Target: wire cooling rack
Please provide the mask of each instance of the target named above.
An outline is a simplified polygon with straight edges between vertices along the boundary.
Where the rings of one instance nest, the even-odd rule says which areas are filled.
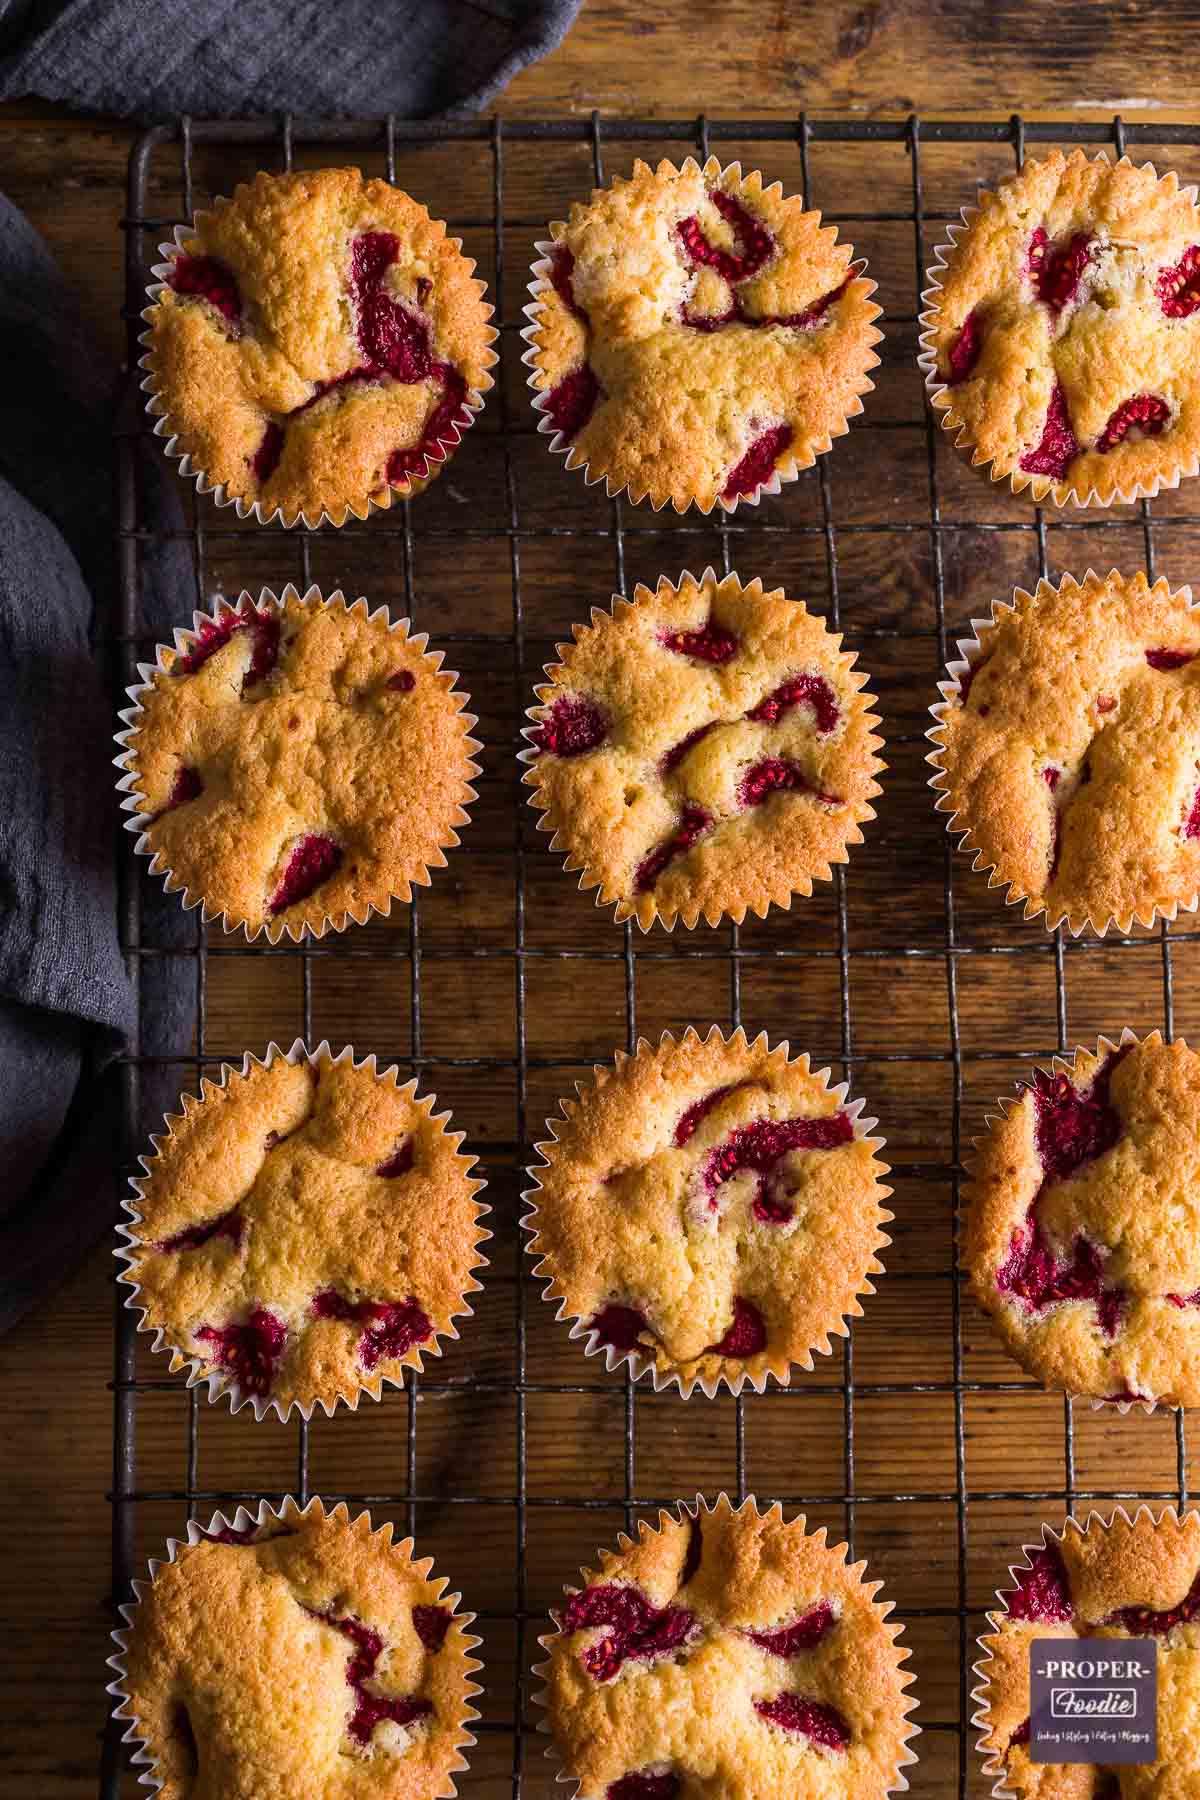
[[[961,1152],[993,1099],[1038,1060],[1123,1027],[1187,1029],[1200,954],[1194,929],[1075,941],[1021,923],[953,854],[925,784],[926,711],[955,636],[1016,582],[1095,565],[1143,566],[1182,582],[1200,522],[1187,492],[1100,516],[1048,514],[985,484],[958,460],[928,414],[915,365],[917,300],[930,252],[961,205],[1038,143],[1154,147],[1159,163],[1196,174],[1200,126],[904,120],[544,120],[189,123],[156,126],[132,150],[125,234],[130,369],[150,262],[175,223],[258,167],[318,166],[342,154],[416,192],[462,236],[496,298],[503,362],[483,419],[429,495],[337,533],[262,529],[187,493],[198,600],[293,580],[388,600],[460,668],[487,743],[480,801],[461,848],[408,912],[303,946],[260,947],[197,928],[185,946],[154,942],[141,905],[145,875],[125,841],[123,940],[135,984],[153,957],[184,956],[195,969],[196,1040],[124,1059],[125,1173],[134,1166],[143,1072],[168,1066],[194,1092],[201,1071],[299,1033],[397,1061],[452,1106],[490,1181],[496,1239],[477,1314],[446,1358],[375,1407],[285,1428],[204,1404],[147,1355],[117,1292],[111,1558],[114,1599],[185,1519],[262,1495],[343,1498],[408,1528],[480,1615],[487,1694],[465,1793],[548,1795],[554,1782],[534,1737],[528,1674],[547,1607],[564,1582],[624,1525],[698,1490],[782,1499],[866,1555],[904,1617],[920,1686],[918,1795],[983,1794],[968,1716],[974,1641],[993,1590],[1039,1523],[1096,1501],[1185,1500],[1194,1481],[1184,1415],[1112,1418],[1040,1393],[1000,1351],[954,1271]],[[845,1074],[888,1135],[898,1212],[887,1274],[845,1348],[784,1391],[684,1404],[611,1379],[555,1326],[516,1250],[521,1171],[559,1097],[617,1044],[710,1022],[767,1029]],[[868,842],[822,894],[762,923],[643,937],[580,898],[532,828],[513,755],[533,679],[573,620],[632,583],[711,562],[803,597],[858,649],[881,700],[890,770]],[[642,156],[712,150],[804,191],[872,261],[887,332],[877,390],[848,437],[778,499],[713,520],[656,516],[582,487],[534,435],[517,335],[533,241],[568,202]],[[138,635],[138,578],[153,531],[138,484],[134,443],[149,430],[132,377],[116,441],[118,616],[112,621],[118,691],[153,647]],[[132,1792],[115,1728],[102,1745],[101,1795]]]

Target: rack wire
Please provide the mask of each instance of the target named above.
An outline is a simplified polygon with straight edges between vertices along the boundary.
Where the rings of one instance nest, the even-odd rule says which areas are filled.
[[[244,526],[198,499],[187,532],[203,602],[215,560],[271,555],[275,587],[290,578],[307,588],[324,548],[358,541],[367,568],[398,582],[402,607],[455,662],[472,656],[511,677],[513,704],[493,739],[482,801],[512,859],[510,903],[500,929],[428,933],[441,883],[369,944],[354,932],[296,946],[252,947],[202,931],[183,947],[153,943],[143,927],[143,875],[125,838],[121,934],[134,987],[152,957],[185,957],[195,969],[196,1041],[150,1056],[137,1041],[124,1058],[124,1174],[138,1152],[142,1072],[177,1065],[181,1090],[230,1057],[211,1046],[212,981],[280,959],[299,970],[299,1033],[319,1037],[323,970],[375,961],[407,989],[407,1041],[354,1041],[433,1084],[507,1081],[514,1126],[476,1141],[496,1202],[496,1239],[515,1244],[519,1177],[547,1112],[530,1100],[552,1074],[565,1090],[590,1053],[541,1054],[529,1045],[544,981],[620,976],[625,1047],[633,1050],[648,1014],[647,985],[669,967],[697,980],[724,970],[723,1026],[765,1023],[742,989],[769,966],[793,994],[832,970],[822,1020],[805,1045],[851,1080],[907,1081],[922,1105],[936,1106],[948,1075],[949,1128],[943,1156],[891,1154],[904,1193],[927,1198],[896,1226],[901,1321],[932,1312],[916,1353],[940,1356],[928,1378],[865,1379],[855,1354],[878,1298],[841,1354],[792,1387],[709,1406],[709,1418],[732,1423],[718,1456],[703,1402],[667,1403],[606,1377],[560,1334],[549,1379],[531,1339],[546,1312],[514,1253],[485,1279],[508,1318],[493,1322],[495,1372],[426,1373],[383,1402],[391,1480],[314,1486],[312,1424],[293,1428],[288,1481],[247,1486],[234,1444],[257,1428],[243,1414],[217,1435],[218,1479],[201,1481],[201,1400],[144,1362],[121,1289],[115,1307],[112,1573],[114,1605],[157,1543],[164,1508],[176,1522],[259,1497],[321,1494],[401,1519],[426,1550],[438,1522],[454,1544],[487,1513],[512,1520],[511,1562],[495,1574],[497,1605],[479,1604],[488,1690],[472,1769],[459,1791],[530,1797],[549,1790],[531,1716],[527,1675],[549,1592],[612,1535],[605,1514],[627,1525],[697,1488],[641,1479],[640,1455],[664,1433],[700,1444],[700,1459],[739,1500],[752,1489],[831,1524],[887,1578],[913,1641],[921,1702],[917,1794],[983,1793],[968,1717],[971,1653],[988,1595],[1041,1519],[1096,1500],[1187,1499],[1191,1472],[1185,1419],[1086,1423],[1057,1400],[1061,1477],[1023,1486],[994,1479],[1014,1398],[1044,1425],[1047,1405],[994,1349],[979,1351],[955,1264],[966,1089],[1071,1048],[1069,992],[1093,1006],[1124,960],[1156,958],[1155,986],[1140,985],[1140,1017],[1108,1019],[1177,1031],[1177,959],[1199,956],[1200,933],[1177,926],[1100,942],[1007,923],[954,852],[922,789],[912,803],[933,836],[915,890],[914,941],[861,943],[845,870],[836,871],[824,942],[803,915],[665,938],[607,924],[574,943],[549,941],[527,902],[548,855],[532,835],[513,754],[534,671],[554,642],[525,603],[526,564],[539,544],[560,545],[563,562],[607,545],[613,589],[627,593],[633,565],[657,554],[664,574],[701,557],[766,575],[787,544],[809,539],[823,568],[828,620],[873,658],[902,643],[923,645],[918,715],[967,620],[951,555],[964,532],[992,551],[1014,538],[1048,576],[1052,534],[1084,533],[1089,556],[1115,530],[1155,576],[1162,532],[1183,544],[1200,516],[1158,501],[1104,516],[1050,516],[1021,502],[948,510],[945,450],[927,407],[897,421],[874,396],[851,438],[877,431],[880,478],[919,441],[920,498],[882,524],[839,516],[839,446],[777,503],[711,521],[649,519],[622,501],[597,500],[579,523],[530,516],[521,446],[533,430],[519,365],[519,288],[544,217],[516,215],[509,201],[511,160],[532,145],[586,153],[597,184],[633,146],[699,152],[733,144],[770,146],[772,171],[840,224],[910,228],[917,294],[933,240],[973,190],[969,154],[954,209],[926,204],[931,149],[1007,147],[1019,167],[1029,144],[1200,147],[1200,125],[996,121],[773,119],[604,120],[595,116],[533,120],[173,122],[146,131],[130,154],[125,243],[129,369],[136,369],[143,294],[156,243],[194,211],[209,154],[236,150],[271,168],[335,149],[381,160],[383,174],[423,196],[421,154],[449,145],[488,177],[490,207],[448,221],[486,245],[503,365],[484,420],[454,463],[475,454],[502,495],[495,522],[439,527],[422,500],[336,534]],[[153,647],[137,634],[140,563],[155,535],[138,486],[135,447],[149,429],[131,378],[116,437],[118,608],[110,629],[118,694]],[[619,1395],[621,1453],[615,1481],[557,1490],[531,1448],[531,1411],[545,1400],[599,1407]],[[846,576],[848,546],[885,532],[923,547],[932,615],[912,627],[858,616]],[[512,1482],[469,1481],[450,1451],[431,1474],[421,1455],[423,1408],[465,1393],[496,1413],[511,1407]],[[439,622],[418,572],[424,545],[438,541],[478,546],[507,571],[512,613],[504,628],[478,629],[460,612]],[[509,997],[484,1054],[450,1054],[433,1039],[429,991],[440,967],[466,960],[511,971]],[[865,1043],[855,1010],[894,971],[941,973],[945,1047]],[[903,205],[846,213],[813,180],[817,148],[868,146],[905,167]],[[992,971],[1034,989],[1049,966],[1054,987],[1049,1031],[995,1042],[961,1006],[964,984],[979,980],[986,1008]],[[139,1472],[139,1427],[158,1398],[184,1411],[184,1464],[175,1480],[154,1483]],[[879,1445],[901,1463],[909,1416],[935,1404],[933,1438],[915,1446],[910,1480],[880,1482]],[[560,1510],[574,1530],[551,1575],[530,1577],[535,1545]],[[106,1800],[132,1789],[112,1722],[103,1737],[100,1790]],[[912,362],[916,314],[886,310],[886,365]],[[763,1485],[758,1425],[795,1447],[786,1479]],[[882,866],[904,854],[886,788],[873,841]],[[841,1452],[809,1482],[812,1410],[821,1430],[840,1430]],[[943,1585],[908,1578],[935,1535],[949,1546]],[[918,766],[925,745],[915,729],[889,732],[888,759]],[[474,1605],[470,1575],[439,1547],[439,1567]],[[181,201],[177,217],[151,204],[171,181]],[[367,1427],[360,1412],[339,1431],[342,1448]],[[572,483],[532,440],[554,484]],[[608,595],[579,590],[574,617]],[[452,862],[472,858],[472,825]],[[887,1106],[868,1092],[889,1137]],[[674,1467],[653,1449],[652,1472]]]

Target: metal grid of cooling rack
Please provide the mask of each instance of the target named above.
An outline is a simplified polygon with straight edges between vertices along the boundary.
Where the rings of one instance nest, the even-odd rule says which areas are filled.
[[[495,297],[505,365],[520,356],[519,319],[505,314],[504,275],[516,228],[504,205],[507,145],[587,143],[597,184],[606,179],[605,152],[626,144],[683,143],[701,154],[730,141],[779,144],[795,158],[793,181],[815,205],[809,154],[811,144],[877,144],[908,160],[911,200],[907,209],[836,214],[831,219],[912,225],[918,292],[926,264],[925,226],[958,216],[926,208],[921,149],[926,145],[1009,145],[1019,167],[1027,144],[1200,145],[1200,125],[1053,122],[811,119],[792,119],[496,119],[441,122],[262,120],[216,124],[183,120],[146,131],[131,152],[124,230],[129,367],[136,368],[141,303],[153,249],[178,221],[149,214],[148,179],[154,156],[178,154],[186,221],[192,211],[194,154],[206,146],[252,147],[264,167],[291,167],[294,149],[322,146],[384,155],[387,177],[404,185],[404,155],[413,147],[452,142],[490,166],[493,206],[487,219],[450,219],[451,228],[485,228],[493,237]],[[969,1395],[1025,1393],[1029,1384],[965,1379],[960,1284],[950,1261],[952,1345],[952,1380],[856,1383],[852,1337],[845,1346],[841,1380],[752,1395],[749,1405],[786,1405],[801,1392],[840,1400],[844,1440],[839,1491],[778,1495],[787,1505],[838,1507],[853,1552],[859,1507],[937,1503],[952,1507],[957,1527],[956,1604],[903,1610],[905,1619],[933,1619],[958,1640],[957,1718],[918,1715],[923,1731],[955,1740],[954,1791],[964,1797],[975,1758],[967,1704],[973,1628],[967,1598],[966,1558],[969,1506],[979,1502],[1187,1499],[1188,1466],[1184,1415],[1176,1414],[1176,1483],[1162,1490],[1129,1492],[1078,1485],[1072,1403],[1062,1402],[1062,1483],[1023,1491],[968,1485],[964,1404]],[[516,1092],[516,1140],[486,1146],[483,1173],[522,1168],[532,1145],[525,1093],[530,1070],[577,1066],[528,1053],[526,971],[537,956],[622,963],[628,1049],[638,1038],[638,968],[663,959],[720,959],[728,965],[728,1023],[742,1024],[742,970],[761,957],[830,957],[837,963],[840,1006],[831,1026],[832,1060],[846,1076],[869,1057],[856,1049],[850,995],[850,963],[882,952],[851,945],[844,871],[835,871],[836,946],[799,949],[747,945],[734,925],[671,946],[613,927],[613,949],[545,949],[526,942],[527,816],[515,763],[510,794],[515,876],[512,944],[472,952],[512,960],[515,1045],[512,1055],[455,1057],[426,1054],[422,1031],[422,967],[453,952],[423,946],[420,901],[413,902],[403,945],[389,952],[409,965],[411,1043],[386,1058],[419,1073],[446,1066],[513,1073]],[[945,838],[941,878],[943,942],[903,953],[943,964],[949,1023],[949,1050],[869,1055],[871,1062],[948,1062],[952,1073],[951,1160],[907,1165],[902,1172],[945,1185],[947,1230],[956,1249],[964,1062],[1067,1051],[1067,970],[1101,945],[1031,932],[1018,944],[967,944],[958,933],[950,840]],[[419,1538],[421,1509],[434,1505],[509,1507],[516,1518],[511,1609],[479,1614],[515,1627],[515,1675],[507,1718],[485,1717],[476,1730],[512,1739],[511,1771],[500,1784],[516,1798],[527,1790],[530,1721],[525,1681],[542,1615],[527,1604],[527,1516],[541,1506],[622,1509],[627,1520],[680,1496],[639,1492],[635,1478],[637,1417],[633,1384],[624,1383],[624,1490],[602,1498],[527,1493],[526,1398],[612,1392],[612,1382],[533,1382],[526,1371],[527,1279],[515,1283],[515,1361],[511,1380],[473,1382],[473,1391],[512,1395],[516,1410],[516,1481],[513,1493],[421,1492],[417,1464],[418,1395],[449,1391],[432,1376],[408,1377],[405,1485],[395,1492],[323,1493],[326,1498],[400,1509]],[[175,1502],[182,1519],[258,1497],[259,1492],[204,1486],[198,1480],[199,1396],[191,1392],[185,1457],[178,1486],[149,1488],[138,1483],[138,1397],[179,1383],[137,1377],[134,1322],[118,1289],[115,1315],[112,1570],[114,1604],[127,1597],[135,1566],[135,1512],[140,1502]],[[880,1493],[856,1491],[856,1403],[867,1396],[952,1395],[955,1481],[948,1491]],[[506,657],[523,691],[528,630],[521,588],[522,544],[530,538],[605,537],[611,544],[614,588],[626,592],[626,540],[647,529],[626,502],[612,500],[604,530],[524,524],[510,445],[532,426],[524,404],[519,418],[501,379],[489,405],[499,416],[495,473],[506,494],[507,526],[457,534],[492,541],[512,576],[512,629],[502,634],[456,632],[436,640],[439,647],[482,643]],[[959,964],[978,956],[1053,958],[1058,1041],[1031,1048],[963,1051],[958,1010]],[[196,966],[196,1040],[170,1056],[145,1057],[136,1042],[123,1059],[124,1174],[138,1151],[139,1074],[149,1063],[179,1065],[180,1083],[225,1060],[206,1048],[208,959],[222,954],[198,925],[192,947],[165,952],[142,941],[140,871],[124,838],[122,939],[135,988],[145,957],[186,955]],[[133,407],[116,431],[117,612],[110,629],[118,697],[150,646],[136,634],[139,559],[153,532],[140,513],[133,442],[149,428]],[[702,525],[718,536],[727,573],[735,543],[748,534],[808,533],[823,543],[832,627],[845,627],[839,585],[839,538],[872,527],[839,522],[825,457],[818,462],[819,520],[792,526],[742,513]],[[935,422],[926,408],[927,507],[923,516],[891,523],[890,530],[923,534],[929,549],[935,621],[931,631],[940,667],[953,652],[949,637]],[[401,561],[407,612],[421,622],[412,558],[422,528],[406,504],[372,524],[372,535]],[[355,955],[353,935],[294,947],[241,949],[237,954],[291,957],[301,963],[304,1035],[311,1042],[313,965],[319,958]],[[1175,1035],[1173,945],[1200,934],[1159,927],[1163,1030]],[[971,521],[977,531],[1032,534],[1040,575],[1048,574],[1046,517],[1032,507],[1022,520]],[[270,526],[282,566],[307,588],[315,533],[285,534]],[[202,601],[206,548],[230,517],[199,501],[191,539]],[[109,1724],[102,1748],[100,1791],[109,1800],[125,1790],[119,1729]],[[746,1400],[738,1397],[729,1490],[746,1495]],[[293,1493],[310,1498],[309,1426],[297,1424]],[[1139,517],[1147,570],[1156,572],[1155,515],[1143,500]],[[1116,519],[1054,517],[1053,530],[1104,531]],[[912,316],[885,312],[885,322],[914,326]],[[1200,517],[1174,512],[1171,523],[1200,525]],[[520,220],[522,261],[529,227],[543,221]],[[867,626],[863,637],[892,635]]]

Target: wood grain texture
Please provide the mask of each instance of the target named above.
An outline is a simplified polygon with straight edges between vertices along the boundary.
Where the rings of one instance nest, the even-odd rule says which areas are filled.
[[[849,638],[871,670],[891,739],[885,806],[847,881],[854,1079],[891,1141],[898,1219],[887,1279],[855,1332],[857,1543],[904,1612],[983,1606],[1035,1522],[1026,1502],[973,1499],[962,1566],[955,1511],[954,1396],[869,1393],[871,1386],[953,1380],[950,1186],[922,1172],[954,1156],[940,825],[931,812],[920,735],[937,672],[931,534],[902,527],[928,518],[923,399],[913,362],[916,273],[910,225],[850,227],[888,298],[888,353],[867,415],[829,461],[838,536],[836,597]],[[591,4],[566,44],[503,97],[506,114],[617,112],[887,113],[1100,115],[1118,104],[1131,120],[1183,117],[1194,96],[1181,57],[1200,6],[969,4]],[[0,1659],[0,1792],[69,1800],[94,1794],[107,1612],[110,1452],[111,1261],[103,1246],[48,1304],[0,1344],[7,1433],[0,1503],[0,1561],[12,1625]],[[481,801],[468,837],[422,908],[424,1048],[432,1055],[512,1054],[515,965],[470,955],[513,943],[515,864],[509,747],[530,686],[556,639],[613,588],[612,542],[537,535],[553,524],[604,532],[608,508],[525,436],[514,443],[528,655],[523,669],[477,646],[451,646],[489,741]],[[120,352],[121,217],[130,130],[26,104],[0,109],[0,182],[48,235],[104,345]],[[478,1609],[512,1609],[518,1438],[514,1399],[454,1392],[421,1399],[418,1436],[419,1539]],[[535,1616],[624,1521],[623,1389],[529,1397],[526,1422],[529,1612]],[[956,888],[958,961],[964,1133],[1058,1035],[1053,947],[1000,906],[962,866]],[[513,590],[506,552],[455,536],[458,519],[500,527],[508,510],[486,426],[418,510],[414,570],[421,622],[439,636],[509,628]],[[745,961],[741,997],[745,1019],[831,1058],[841,1050],[838,911],[827,889],[793,912],[746,925],[743,947],[790,951],[787,962]],[[583,965],[532,955],[526,965],[529,1054],[564,1066],[530,1068],[526,1104],[532,1136],[574,1079],[625,1037],[624,965],[616,955]],[[1008,528],[1029,515],[938,446],[949,635],[1038,565],[1035,538]],[[780,1395],[746,1408],[746,1480],[764,1497],[840,1491],[845,1421],[839,1356]],[[356,933],[364,960],[313,959],[314,1034],[406,1055],[412,1026],[405,917]],[[964,1396],[965,1480],[973,1493],[1062,1485],[1062,1402],[1038,1393]],[[734,1467],[735,1407],[727,1400],[689,1406],[647,1395],[637,1399],[636,1492],[664,1497],[727,1485]],[[1161,945],[1067,948],[1067,1040],[1161,1023]],[[299,1029],[302,984],[295,960],[228,956],[210,961],[211,1050],[233,1055]],[[725,933],[637,941],[638,1029],[647,1033],[730,1016],[728,966],[677,952],[725,948]],[[518,1176],[498,1150],[494,1263],[474,1322],[438,1371],[454,1383],[513,1375]],[[312,1479],[327,1492],[404,1487],[407,1411],[399,1396],[313,1427]],[[1075,1478],[1080,1490],[1176,1488],[1173,1422],[1078,1411]],[[515,149],[508,159],[506,307],[516,317],[534,227],[591,185],[587,146]],[[809,477],[761,514],[791,529],[763,554],[734,537],[743,575],[760,572],[825,612],[833,608],[820,490]],[[199,1486],[285,1489],[294,1483],[294,1432],[203,1408]],[[619,950],[621,936],[529,834],[525,928],[530,950]],[[904,149],[818,147],[812,158],[817,201],[834,211],[905,210],[911,199]],[[494,1619],[486,1627],[488,1721],[464,1794],[509,1794],[516,1626]],[[441,1068],[435,1085],[476,1148],[512,1145],[520,1124],[515,1076]],[[630,581],[720,559],[720,535],[704,523],[637,517],[624,546]],[[401,604],[405,589],[395,549],[369,532],[314,544],[314,577]],[[210,534],[206,589],[284,581],[299,570],[296,538]],[[938,1612],[910,1624],[925,1722],[952,1723],[959,1709],[957,1624]],[[189,1402],[175,1390],[139,1404],[138,1481],[154,1491],[180,1484]],[[455,151],[414,152],[400,178],[476,218],[490,211],[490,170]],[[954,212],[974,183],[1011,167],[1010,151],[963,147],[926,153],[926,206]],[[1050,569],[1142,561],[1142,527],[1133,517],[1115,533],[1048,527]],[[531,1289],[527,1376],[536,1384],[580,1376],[578,1356]],[[1185,581],[1198,543],[1190,494],[1156,503],[1159,568]],[[963,1307],[963,1375],[971,1383],[1019,1379],[975,1308]],[[924,1736],[913,1791],[929,1800],[953,1790],[957,1766],[952,1733]],[[1176,948],[1176,1029],[1200,1038],[1200,943]],[[170,1499],[138,1505],[138,1557],[149,1557],[180,1524],[184,1507]],[[181,210],[177,164],[164,155],[153,168],[152,203],[169,217]],[[220,192],[248,168],[215,150],[198,162],[204,190]],[[745,157],[796,183],[795,149],[749,147]],[[554,1787],[533,1744],[523,1794],[546,1800]],[[845,1509],[817,1504],[809,1516],[844,1534]],[[469,1487],[492,1503],[458,1508],[437,1498]],[[524,418],[520,367],[507,377],[514,417]],[[882,1497],[897,1489],[935,1496],[898,1507]],[[165,1365],[142,1351],[138,1372],[162,1376]],[[1172,159],[1194,179],[1200,160],[1192,150]],[[488,233],[472,247],[492,278]]]

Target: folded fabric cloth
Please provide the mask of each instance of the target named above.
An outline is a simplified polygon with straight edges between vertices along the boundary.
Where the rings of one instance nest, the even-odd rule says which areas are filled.
[[[251,7],[234,0],[189,0],[188,6],[151,4],[136,0],[0,0],[0,99],[32,94],[113,114],[152,120],[179,113],[227,117],[290,111],[306,116],[429,116],[445,111],[474,111],[490,102],[518,72],[553,49],[571,26],[582,0],[395,0],[384,6],[365,0],[270,0]]]

